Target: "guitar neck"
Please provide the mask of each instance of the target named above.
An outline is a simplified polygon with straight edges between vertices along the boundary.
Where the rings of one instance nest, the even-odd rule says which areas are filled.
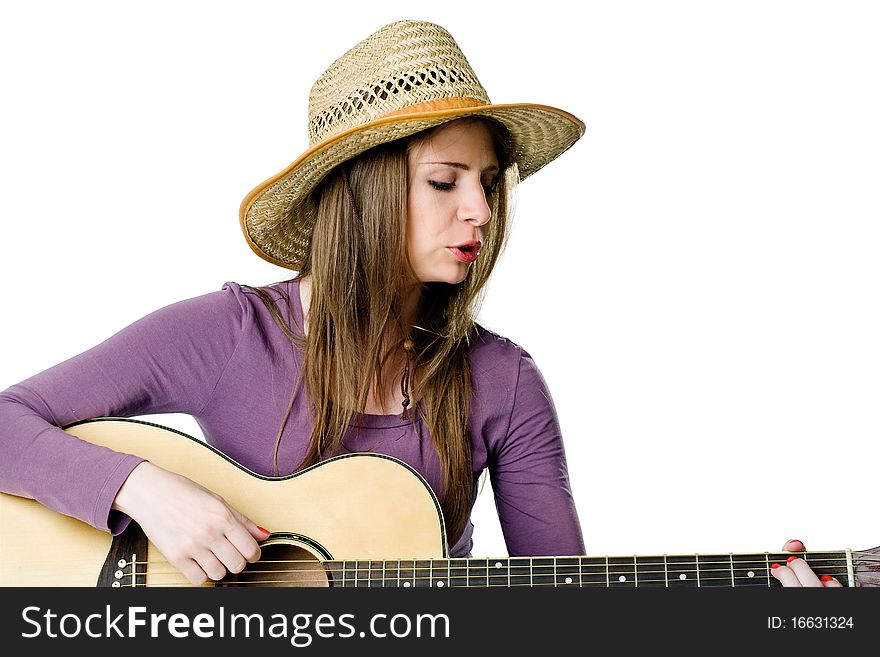
[[[354,587],[616,587],[769,587],[782,585],[771,575],[772,563],[784,564],[791,553],[760,553],[756,554],[712,554],[611,557],[570,556],[566,557],[518,557],[493,559],[471,558],[417,560],[328,561],[323,563],[335,586]],[[847,586],[853,586],[851,553],[847,550],[835,552],[810,552],[797,554],[807,561],[818,575],[830,574]]]

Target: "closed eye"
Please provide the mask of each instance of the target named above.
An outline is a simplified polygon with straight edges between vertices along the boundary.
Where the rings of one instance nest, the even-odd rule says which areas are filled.
[[[428,180],[429,184],[434,188],[440,191],[449,191],[455,187],[455,183],[449,183],[431,180]],[[490,196],[496,192],[498,187],[498,178],[490,184],[482,184],[483,189],[486,196]]]

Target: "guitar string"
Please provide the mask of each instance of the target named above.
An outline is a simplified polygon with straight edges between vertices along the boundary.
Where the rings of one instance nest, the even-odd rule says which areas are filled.
[[[712,579],[713,573],[723,573],[723,576],[714,579],[731,581],[730,569],[704,570],[700,571],[679,569],[665,571],[659,570],[622,571],[618,570],[583,572],[572,571],[551,573],[545,572],[519,573],[514,572],[504,573],[487,570],[480,572],[471,570],[463,574],[455,573],[434,573],[426,574],[417,570],[401,569],[399,575],[397,570],[374,571],[368,575],[366,571],[356,573],[351,570],[318,568],[308,569],[266,570],[245,571],[236,576],[243,577],[271,574],[303,575],[309,573],[314,573],[339,579],[382,579],[386,580],[433,579],[495,579],[533,577],[565,577],[611,579],[617,580],[621,577],[632,577],[640,580],[662,574],[661,580],[671,579],[682,581],[680,575],[691,576],[697,575],[700,580]],[[746,570],[733,570],[733,580],[745,582],[766,577],[771,572],[764,568],[754,568],[750,576]],[[153,577],[173,577],[181,575],[177,570],[145,570],[122,574],[126,577],[147,575]],[[822,573],[844,578],[848,577],[848,569],[843,566],[822,569]]]
[[[495,567],[481,566],[476,568],[477,572],[486,571],[475,575],[475,568],[464,568],[465,574],[453,574],[453,568],[448,569],[427,566],[382,568],[383,579],[398,579],[396,573],[400,573],[400,579],[425,578],[423,571],[429,571],[432,579],[495,577],[497,578],[535,576],[539,577],[558,576],[585,576],[614,577],[636,575],[640,578],[661,573],[665,576],[699,572],[702,580],[708,578],[714,573],[725,573],[724,577],[716,579],[730,579],[728,573],[747,581],[769,571],[765,566],[750,568],[669,568],[658,570],[636,569],[618,570],[599,568],[590,571],[578,570],[575,565],[562,567],[569,570],[555,569],[556,573],[544,572],[517,572],[512,568],[499,573]],[[246,570],[238,576],[277,573],[321,573],[333,575],[350,575],[354,577],[365,572],[378,574],[380,569],[371,570],[362,568],[356,570],[344,567],[317,567],[297,569],[264,569]],[[135,566],[135,575],[166,576],[180,575],[176,569],[165,570],[149,569],[137,572],[137,565],[150,565],[139,561]],[[842,575],[846,575],[846,567],[843,563],[829,568],[829,573],[838,572]],[[449,577],[435,577],[434,573],[441,573],[446,570]],[[155,564],[170,565],[166,562],[150,562]],[[459,573],[463,568],[454,568]],[[317,562],[303,562],[313,565]],[[411,575],[404,578],[404,572]]]
[[[647,555],[641,556],[560,556],[512,557],[476,557],[377,559],[331,559],[322,563],[340,563],[344,562],[361,563],[392,563],[401,562],[448,563],[485,561],[491,563],[508,561],[512,564],[542,560],[552,561],[569,560],[587,561],[624,560],[631,564],[634,559],[638,562],[650,563],[654,560],[685,558],[701,564],[724,564],[729,565],[731,558],[740,560],[733,563],[763,562],[767,559],[772,560],[785,560],[791,556],[800,556],[810,563],[846,559],[846,553],[831,551],[818,552],[795,552],[736,554]],[[880,554],[864,551],[850,551],[851,556],[868,561],[880,561]],[[318,559],[286,559],[262,560],[258,563],[311,563]],[[133,563],[143,564],[156,563],[170,563],[166,560],[138,561]],[[839,555],[840,556],[820,556],[818,555]]]
[[[730,579],[727,575],[732,571],[728,568],[702,569],[686,568],[671,568],[664,570],[604,570],[583,571],[579,573],[574,569],[563,571],[556,569],[556,576],[607,576],[614,577],[629,575],[648,576],[660,573],[672,575],[695,573],[710,575],[716,572],[725,574],[725,579]],[[245,570],[243,574],[288,573],[320,572],[335,575],[362,575],[368,569],[359,569],[357,573],[352,569],[316,567],[308,569]],[[458,578],[487,576],[504,577],[508,576],[508,571],[491,575],[497,569],[481,568],[476,570],[471,568],[463,575],[455,574],[449,576]],[[736,578],[751,579],[759,573],[767,573],[767,567],[763,567],[733,569]],[[423,571],[431,571],[432,577],[435,572],[442,573],[444,569],[431,569],[427,567],[407,568],[399,568],[400,573],[412,573],[413,577],[425,578]],[[153,576],[174,575],[180,573],[176,569],[164,570],[148,569],[137,574],[145,573]],[[552,572],[509,572],[510,576],[518,577],[531,575],[540,577],[555,576]],[[380,572],[386,573],[385,577],[396,579],[396,575],[387,575],[397,573],[398,569],[386,568]],[[839,571],[844,574],[847,568],[843,565],[830,567],[829,572]],[[480,571],[485,571],[478,574],[473,574]],[[749,576],[749,571],[755,574]],[[379,569],[373,571],[379,573]]]
[[[513,582],[493,585],[491,577],[487,579],[485,584],[467,584],[465,588],[487,588],[540,587],[571,588],[600,587],[605,588],[625,586],[632,587],[655,585],[666,588],[682,587],[687,585],[679,584],[680,580],[648,579],[630,580],[624,583],[617,580],[605,581],[604,576],[602,581],[586,581],[563,583],[558,581],[534,582]],[[219,581],[205,586],[222,588],[231,587],[279,585],[303,587],[307,584],[330,585],[330,579],[322,577],[313,579],[298,578],[294,580],[284,579],[276,579],[233,581]],[[407,588],[403,584],[386,586],[387,579],[364,579],[350,580],[352,588]],[[765,577],[756,578],[742,581],[739,586],[762,587],[776,586],[774,579],[772,584],[765,583]],[[729,578],[701,578],[698,584],[696,580],[690,580],[692,588],[714,588],[701,584],[705,582],[716,582],[729,581]],[[185,580],[174,582],[151,583],[151,586],[195,586]],[[400,580],[404,583],[429,582],[427,578],[413,578]],[[434,578],[438,581],[464,580],[463,576],[448,578]],[[120,587],[142,587],[147,585],[126,583]],[[507,579],[507,576],[499,576],[498,580]],[[382,586],[370,586],[373,582]],[[368,586],[357,586],[358,582]],[[145,573],[137,573],[139,577]]]
[[[535,564],[534,560],[545,559],[549,560],[553,557],[517,558],[462,558],[460,565],[456,559],[398,559],[351,560],[351,563],[363,564],[366,569],[368,563],[387,564],[416,562],[429,565],[416,565],[414,569],[437,569],[437,563],[443,564],[440,569],[449,567],[466,568],[493,568],[495,563],[509,561],[508,568],[512,570],[537,568],[595,568],[605,571],[605,557],[586,557],[591,560],[601,560],[603,564],[578,563],[559,564],[557,558],[555,567],[548,564]],[[666,567],[680,565],[694,567],[690,569],[680,568],[674,570],[709,570],[708,566],[721,566],[720,570],[729,571],[731,564],[731,556],[717,555],[707,555],[706,558],[717,556],[717,560],[669,561],[667,556]],[[748,563],[763,564],[767,561],[782,561],[793,555],[805,553],[769,553],[765,556],[761,555],[741,555],[755,558],[735,560],[738,555],[733,555],[734,570],[753,570],[764,566],[748,567]],[[620,557],[628,562],[610,564],[616,567],[630,566],[634,563],[638,566],[661,565],[663,558],[662,556],[637,557],[635,563],[632,557]],[[312,564],[320,562],[314,559],[290,559],[286,560],[259,560],[259,564]],[[834,557],[815,557],[806,559],[809,564],[816,565],[845,560],[845,555]],[[857,557],[860,562],[880,563],[880,555],[852,552],[853,557]],[[138,560],[133,562],[126,561],[126,565],[171,565],[167,560]],[[344,564],[338,567],[345,570],[348,560],[327,560],[319,563],[329,564]],[[487,565],[474,565],[474,561],[486,561]],[[560,559],[573,560],[578,557],[564,557]],[[607,559],[618,559],[616,556]]]

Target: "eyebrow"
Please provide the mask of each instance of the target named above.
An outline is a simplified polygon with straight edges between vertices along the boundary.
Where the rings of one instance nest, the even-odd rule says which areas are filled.
[[[464,170],[469,172],[470,167],[464,163],[456,162],[447,162],[445,161],[441,162],[428,161],[424,162],[418,162],[417,165],[442,165]],[[499,167],[496,165],[491,165],[484,170],[484,172],[491,172],[498,171]]]

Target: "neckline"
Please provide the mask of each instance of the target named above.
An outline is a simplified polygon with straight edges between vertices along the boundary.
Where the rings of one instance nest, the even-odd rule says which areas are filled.
[[[364,428],[391,428],[405,426],[411,424],[411,419],[402,419],[400,414],[373,414],[353,413],[352,425]],[[290,281],[288,292],[289,296],[293,299],[294,323],[304,329],[304,323],[300,284],[301,280],[297,278]]]

